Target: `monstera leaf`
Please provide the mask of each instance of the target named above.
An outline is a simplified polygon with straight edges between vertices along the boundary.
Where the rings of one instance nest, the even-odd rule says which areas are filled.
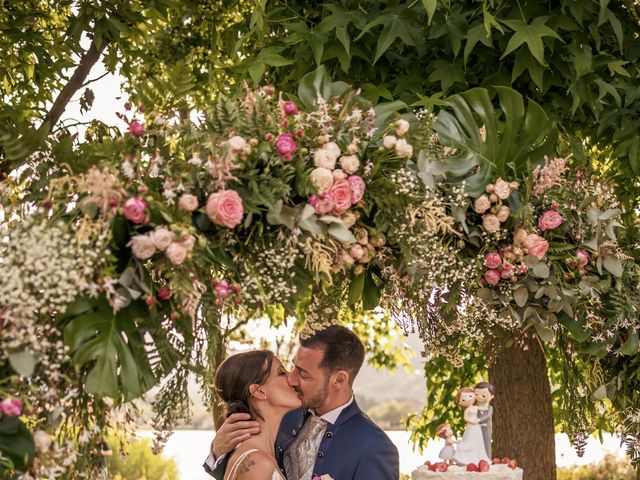
[[[87,391],[100,397],[119,398],[121,393],[127,401],[137,397],[147,391],[156,381],[151,369],[141,336],[136,326],[135,319],[144,316],[144,303],[139,300],[133,302],[115,315],[105,299],[91,301],[83,298],[70,307],[65,315],[65,319],[72,317],[64,329],[65,343],[70,347],[74,362],[79,366],[84,367],[88,370],[85,383]]]
[[[14,417],[4,414],[0,414],[0,452],[5,457],[11,459],[15,466],[20,469],[25,468],[35,456],[35,445],[32,435],[25,425],[18,417]]]
[[[491,87],[497,94],[499,108],[494,107],[490,92],[484,88],[476,88],[449,98],[446,107],[439,114],[435,124],[441,143],[458,149],[458,153],[448,158],[445,166],[449,176],[464,177],[469,195],[478,196],[494,177],[512,178],[516,175],[525,174],[530,165],[541,162],[545,155],[551,155],[557,139],[557,130],[554,124],[539,105],[530,100],[526,108],[522,95],[509,87]],[[486,141],[483,140],[480,130],[483,125],[486,130]]]

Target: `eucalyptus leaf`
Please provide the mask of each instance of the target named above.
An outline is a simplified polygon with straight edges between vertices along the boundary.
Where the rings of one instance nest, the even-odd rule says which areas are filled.
[[[33,373],[38,361],[33,352],[27,349],[8,353],[9,362],[11,366],[19,375],[27,377],[31,376]]]
[[[623,265],[622,261],[618,258],[613,256],[606,256],[603,260],[603,267],[607,270],[612,274],[617,277],[622,277],[623,273]]]
[[[550,274],[550,272],[549,268],[545,263],[541,262],[540,262],[536,264],[535,264],[532,270],[534,275],[539,278],[548,278]]]
[[[606,385],[601,385],[600,387],[593,392],[591,396],[595,400],[599,401],[604,399],[605,398],[607,394]]]
[[[356,243],[356,239],[352,232],[348,229],[344,223],[340,222],[341,223],[333,223],[329,226],[328,230],[328,234],[332,236],[337,240],[341,242],[348,243]]]
[[[527,288],[523,286],[519,286],[514,292],[513,296],[516,303],[519,307],[523,307],[527,302],[528,301],[529,293]]]
[[[553,342],[554,338],[555,338],[555,334],[554,330],[546,326],[539,324],[535,324],[534,327],[537,334],[543,342],[549,343]]]

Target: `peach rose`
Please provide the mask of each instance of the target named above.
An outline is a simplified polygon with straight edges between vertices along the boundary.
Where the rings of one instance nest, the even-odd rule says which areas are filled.
[[[486,231],[490,233],[497,232],[500,228],[500,221],[496,215],[491,214],[487,214],[483,216],[483,226]]]
[[[180,209],[191,212],[197,209],[199,205],[198,199],[195,195],[189,194],[184,194],[180,197],[178,205]]]
[[[398,136],[399,137],[403,137],[409,130],[410,126],[409,122],[403,119],[400,119],[395,122],[395,131]]]
[[[333,185],[330,191],[332,195],[333,199],[335,203],[335,210],[339,213],[344,211],[351,207],[352,203],[352,194],[350,186],[350,182],[346,180],[337,180]]]
[[[333,159],[337,161],[341,154],[341,151],[338,145],[334,142],[328,142],[322,147],[330,154]]]
[[[494,191],[491,193],[495,193],[500,199],[505,200],[510,197],[511,191],[509,184],[500,178],[495,182]]]
[[[141,260],[145,260],[149,258],[155,254],[156,250],[154,243],[150,237],[145,235],[134,235],[131,239],[127,245],[131,247],[132,252],[135,256]]]
[[[175,233],[171,231],[164,227],[159,227],[149,233],[149,237],[155,246],[158,250],[163,251],[167,249],[171,243],[175,241],[176,237]]]
[[[346,179],[348,175],[341,169],[334,169],[332,173],[334,180],[337,180]]]
[[[165,254],[172,264],[177,265],[182,264],[185,260],[189,251],[188,245],[182,242],[173,242],[166,250]]]
[[[536,256],[540,260],[544,257],[549,247],[548,242],[542,237],[538,235],[534,234],[528,234],[524,242],[524,245],[526,249],[528,254]]]
[[[243,215],[243,204],[240,196],[235,190],[223,190],[210,195],[206,205],[206,213],[213,223],[229,228],[233,228],[241,223]]]
[[[360,162],[357,156],[353,155],[348,155],[340,157],[340,164],[342,168],[346,173],[351,174],[355,174],[358,169],[360,165]]]
[[[243,137],[239,136],[235,135],[237,136],[232,136],[227,142],[228,145],[232,151],[237,152],[242,152],[248,145],[246,141]]]
[[[394,148],[395,148],[396,153],[399,157],[410,158],[413,153],[413,147],[404,139],[399,139],[395,144]]]
[[[503,206],[502,206],[498,212],[496,216],[497,216],[500,222],[504,222],[508,219],[510,212],[510,211],[509,207]]]
[[[383,138],[383,144],[385,148],[390,149],[394,147],[398,139],[394,136],[392,135],[388,135]]]
[[[528,234],[525,230],[520,228],[515,231],[513,237],[513,242],[515,246],[520,247],[524,247],[525,245],[526,239]]]
[[[491,208],[491,203],[486,195],[482,195],[474,200],[474,211],[479,214],[483,214],[484,213]]]

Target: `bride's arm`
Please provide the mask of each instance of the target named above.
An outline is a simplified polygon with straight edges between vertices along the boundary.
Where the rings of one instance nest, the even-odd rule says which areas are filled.
[[[238,467],[237,473],[234,480],[273,480],[274,473],[276,470],[273,461],[269,456],[262,452],[253,452],[243,459],[241,463]]]
[[[480,423],[478,419],[472,417],[471,407],[469,407],[465,409],[464,414],[464,418],[465,422],[472,424],[478,424]]]

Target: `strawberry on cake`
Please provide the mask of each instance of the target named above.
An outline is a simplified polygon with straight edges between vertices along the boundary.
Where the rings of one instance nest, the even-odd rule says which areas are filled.
[[[422,466],[412,472],[412,480],[421,480],[425,479],[432,480],[440,479],[445,480],[480,480],[484,479],[491,480],[522,480],[523,476],[523,470],[517,466],[516,460],[505,458],[503,459],[495,458],[492,465],[482,459],[477,465],[472,463],[465,466],[449,465],[444,462],[432,463],[428,461]]]

